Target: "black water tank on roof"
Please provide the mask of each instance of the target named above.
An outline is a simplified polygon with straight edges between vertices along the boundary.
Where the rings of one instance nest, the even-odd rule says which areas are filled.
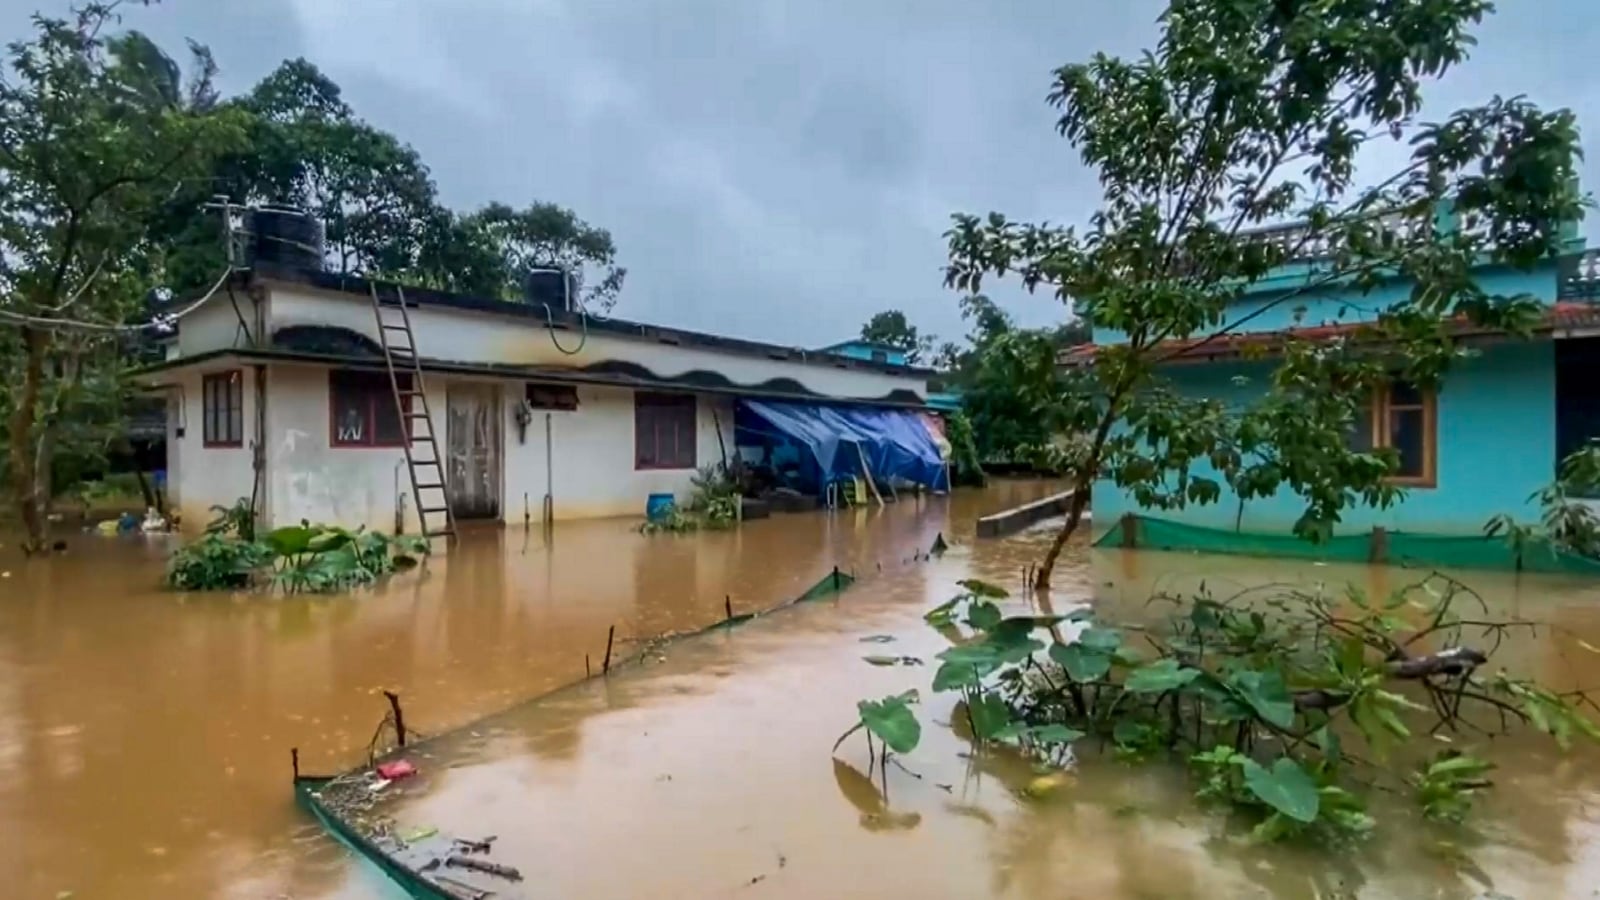
[[[262,264],[297,270],[322,270],[324,261],[325,234],[323,224],[313,216],[294,206],[279,204],[269,204],[252,209],[249,213],[247,227],[252,237],[250,244],[252,254],[251,265]]]
[[[528,303],[534,305],[546,305],[553,311],[569,311],[569,300],[572,294],[571,276],[563,270],[552,268],[542,268],[529,271],[525,280],[525,298]]]

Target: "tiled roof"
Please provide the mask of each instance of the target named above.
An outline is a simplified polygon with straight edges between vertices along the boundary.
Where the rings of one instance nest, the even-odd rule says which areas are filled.
[[[1197,362],[1240,357],[1251,351],[1269,353],[1279,348],[1288,340],[1328,340],[1353,333],[1370,323],[1352,322],[1265,332],[1245,332],[1214,337],[1162,342],[1157,348],[1170,354],[1173,362]],[[1560,301],[1551,306],[1537,330],[1541,332],[1558,332],[1571,329],[1600,327],[1600,304]],[[1064,349],[1057,354],[1057,364],[1063,366],[1081,366],[1091,361],[1102,345],[1088,343]],[[1456,337],[1494,337],[1502,332],[1470,325],[1463,320],[1457,320],[1454,332]]]

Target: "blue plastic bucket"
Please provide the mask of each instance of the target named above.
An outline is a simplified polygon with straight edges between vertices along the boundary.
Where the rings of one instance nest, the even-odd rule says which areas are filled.
[[[651,521],[660,521],[668,517],[675,508],[675,499],[672,493],[652,493],[647,497],[646,516]]]

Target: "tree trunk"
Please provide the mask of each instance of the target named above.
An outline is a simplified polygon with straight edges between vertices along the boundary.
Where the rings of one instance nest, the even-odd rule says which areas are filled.
[[[1081,521],[1082,514],[1089,501],[1090,489],[1080,477],[1075,485],[1067,518],[1062,528],[1056,535],[1036,575],[1034,586],[1036,590],[1047,590],[1050,586],[1050,579],[1055,565],[1067,541],[1076,530]]]
[[[46,517],[39,495],[36,460],[30,450],[36,447],[35,434],[38,401],[44,376],[44,361],[49,338],[45,332],[25,326],[22,330],[25,358],[22,384],[15,398],[10,425],[9,465],[14,497],[26,535],[22,548],[26,554],[43,549],[46,544]],[[42,489],[48,494],[48,482]]]

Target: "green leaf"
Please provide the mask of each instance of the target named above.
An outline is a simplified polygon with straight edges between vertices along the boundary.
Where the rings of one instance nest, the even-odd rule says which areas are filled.
[[[1073,742],[1084,737],[1084,732],[1079,731],[1057,723],[1035,726],[1028,730],[1028,736],[1039,743],[1052,744],[1061,744]]]
[[[992,692],[985,692],[969,705],[968,709],[975,735],[982,740],[993,740],[1011,720],[1011,710],[1000,696]]]
[[[977,630],[987,632],[993,629],[1002,622],[1002,613],[996,605],[987,601],[981,601],[974,604],[969,608],[966,621],[969,626]]]
[[[1004,643],[1012,643],[1027,638],[1036,628],[1047,628],[1064,620],[1063,616],[1014,616],[1006,618],[991,630],[995,640]]]
[[[858,701],[858,709],[862,724],[896,753],[907,753],[914,749],[920,741],[921,727],[909,705],[916,700],[915,690],[878,701]]]
[[[1111,657],[1103,652],[1090,649],[1080,644],[1065,644],[1055,643],[1049,647],[1049,657],[1064,669],[1074,682],[1093,682],[1103,677],[1109,672],[1111,665]]]
[[[1397,738],[1404,739],[1410,737],[1411,733],[1390,708],[1380,703],[1372,703],[1371,711],[1381,725]]]
[[[352,536],[347,531],[339,530],[331,530],[318,533],[311,537],[307,543],[307,549],[311,552],[323,552],[342,547],[351,542]]]
[[[1364,669],[1364,659],[1365,647],[1362,641],[1357,637],[1352,636],[1344,640],[1341,646],[1338,665],[1341,674],[1348,678],[1356,678]]]
[[[1045,645],[1038,640],[1024,637],[1023,639],[1007,642],[996,642],[992,644],[999,655],[1000,661],[1004,663],[1021,663],[1027,660],[1035,653],[1043,649]]]
[[[1180,666],[1176,659],[1164,658],[1145,665],[1130,672],[1123,686],[1125,691],[1132,693],[1156,693],[1168,691],[1183,687],[1199,675],[1199,670]]]
[[[1324,754],[1324,758],[1329,765],[1337,765],[1342,759],[1342,750],[1338,735],[1325,724],[1312,733],[1311,739]]]
[[[972,687],[979,684],[983,675],[993,667],[982,667],[969,663],[945,662],[936,671],[932,684],[932,691],[941,692]]]
[[[1274,762],[1270,771],[1248,757],[1242,763],[1246,785],[1253,794],[1269,806],[1291,819],[1304,823],[1315,821],[1319,809],[1320,797],[1316,784],[1300,765],[1288,757],[1281,757]]]
[[[1228,679],[1228,684],[1263,720],[1281,728],[1290,728],[1293,724],[1295,712],[1294,702],[1280,673],[1275,670],[1258,671],[1246,670],[1234,672]]]
[[[948,663],[967,664],[977,666],[997,667],[1002,661],[1001,650],[989,642],[981,640],[948,648],[938,654],[938,658]]]
[[[304,526],[285,526],[269,532],[265,537],[265,542],[275,553],[285,556],[297,555],[309,551],[313,539],[319,535],[319,530]]]
[[[957,598],[945,602],[929,610],[923,617],[926,622],[937,627],[949,624],[953,621],[955,607],[962,602],[963,598]]]
[[[1002,599],[1010,596],[1008,591],[998,586],[980,579],[968,579],[959,581],[958,585],[973,595],[979,597],[997,599]]]
[[[869,655],[861,658],[867,663],[874,666],[885,667],[898,665],[901,661],[901,657],[888,655]]]
[[[1123,636],[1120,630],[1116,629],[1097,626],[1090,626],[1081,632],[1073,643],[1080,644],[1090,649],[1110,653],[1115,651],[1123,644]]]

